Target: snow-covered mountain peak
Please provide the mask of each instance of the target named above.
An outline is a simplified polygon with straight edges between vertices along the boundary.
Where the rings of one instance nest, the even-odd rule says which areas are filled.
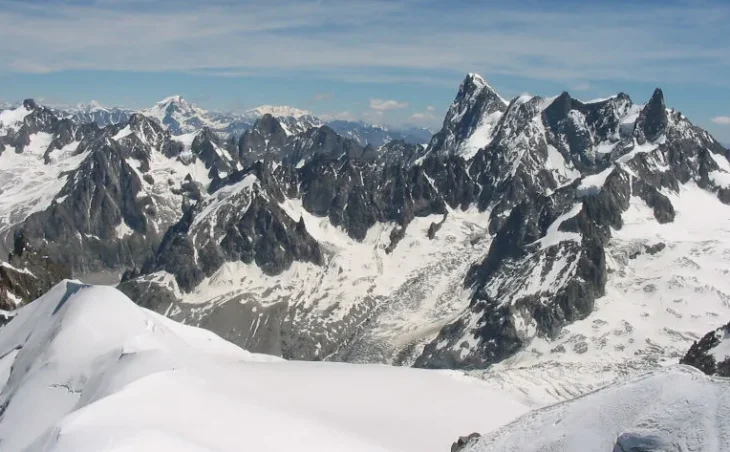
[[[486,81],[480,74],[474,73],[468,73],[465,80],[470,80],[472,83],[484,86],[488,85]]]
[[[175,135],[179,135],[194,132],[206,126],[215,129],[220,129],[223,125],[219,119],[213,117],[205,110],[189,102],[179,95],[173,95],[159,101],[153,107],[142,111],[143,114],[154,119],[167,128]]]
[[[498,94],[496,90],[491,86],[485,78],[480,75],[476,73],[468,73],[462,83],[460,87],[460,91],[470,92],[479,92],[483,90],[488,90],[494,93],[504,104],[508,104],[508,102]]]
[[[248,111],[247,114],[251,116],[258,117],[269,114],[275,117],[286,117],[299,118],[305,116],[313,116],[312,112],[288,106],[262,105]]]
[[[508,104],[494,89],[490,87],[482,77],[475,74],[468,74],[460,86],[458,92],[445,117],[441,131],[434,135],[429,144],[426,152],[440,155],[455,154],[468,160],[472,158],[478,150],[483,148],[491,142],[502,115],[506,110]]]
[[[89,112],[104,111],[108,111],[109,107],[106,106],[95,100],[91,100],[86,103],[79,103],[71,110],[76,111],[84,111]],[[116,108],[115,106],[111,108]]]
[[[181,95],[177,94],[175,94],[167,97],[155,103],[159,105],[161,104],[165,105],[172,104],[187,104],[187,103]]]
[[[159,112],[163,112],[168,115],[177,112],[188,115],[197,114],[206,114],[207,111],[189,102],[179,95],[171,95],[159,101],[151,108],[147,110],[147,115],[157,118],[161,116]]]

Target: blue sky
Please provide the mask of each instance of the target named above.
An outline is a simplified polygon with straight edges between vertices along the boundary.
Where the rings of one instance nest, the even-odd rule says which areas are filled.
[[[655,86],[662,86],[669,105],[677,108],[725,142],[730,142],[730,4],[727,0],[582,2],[577,0],[509,2],[505,1],[377,0],[211,0],[206,2],[186,0],[0,0],[0,100],[11,101],[33,96],[54,104],[73,104],[93,99],[108,105],[147,106],[168,95],[180,94],[208,109],[242,110],[262,104],[283,104],[308,109],[321,116],[397,124],[409,122],[431,126],[438,126],[465,72],[480,73],[507,99],[526,92],[550,97],[566,89],[578,98],[589,99],[626,91],[637,103],[647,100]]]

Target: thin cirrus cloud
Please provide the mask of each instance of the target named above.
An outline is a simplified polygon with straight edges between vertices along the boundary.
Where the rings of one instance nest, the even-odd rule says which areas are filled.
[[[592,85],[588,82],[582,81],[584,82],[579,82],[575,83],[572,87],[573,90],[578,91],[587,91],[592,89]]]
[[[240,74],[263,74],[277,70],[309,70],[325,79],[372,71],[380,76],[407,71],[440,84],[444,79],[436,71],[448,70],[458,72],[477,67],[482,72],[580,84],[582,80],[620,80],[730,83],[727,79],[713,75],[730,70],[730,54],[727,50],[727,38],[730,34],[730,7],[720,0],[690,3],[626,2],[622,9],[592,1],[577,5],[526,10],[507,2],[467,2],[463,5],[423,0],[353,0],[346,2],[330,0],[277,0],[275,9],[262,0],[245,1],[215,0],[202,4],[190,0],[170,1],[71,0],[64,2],[41,3],[0,0],[0,72],[52,72],[62,70],[178,71],[204,71],[225,76]]]
[[[310,102],[321,102],[333,99],[334,97],[334,93],[330,92],[326,92],[328,93],[318,93],[311,97]]]
[[[730,126],[730,116],[719,116],[712,119],[712,122],[719,125]]]
[[[407,108],[410,104],[407,102],[401,102],[394,100],[370,99],[369,105],[370,109],[377,111],[383,111],[402,109]]]
[[[318,115],[321,120],[328,121],[336,120],[351,121],[355,121],[359,118],[350,111],[341,111],[343,112],[330,113],[326,113]]]
[[[436,124],[438,119],[435,113],[437,109],[433,106],[429,105],[425,109],[424,111],[414,113],[410,116],[409,121],[420,125],[432,125]]]

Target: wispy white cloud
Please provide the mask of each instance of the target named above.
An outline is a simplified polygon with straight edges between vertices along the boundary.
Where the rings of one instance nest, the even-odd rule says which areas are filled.
[[[427,122],[433,122],[437,119],[436,118],[433,114],[427,113],[418,112],[411,115],[410,119],[411,121],[420,123]]]
[[[332,113],[327,113],[319,114],[318,117],[323,120],[326,121],[336,120],[355,121],[357,120],[357,116],[352,113],[353,112],[347,111],[340,112]]]
[[[719,116],[712,119],[713,123],[721,125],[730,126],[730,116]]]
[[[385,111],[399,109],[407,108],[410,104],[407,102],[401,102],[394,100],[370,99],[369,106],[372,110],[381,111]]]
[[[711,1],[666,5],[625,6],[619,13],[609,5],[591,2],[569,9],[522,10],[506,2],[486,2],[468,7],[419,0],[381,1],[288,0],[235,2],[228,0],[201,3],[188,0],[135,1],[99,0],[89,3],[0,1],[0,72],[44,72],[72,69],[203,72],[222,76],[261,75],[287,70],[315,70],[323,77],[370,81],[386,78],[419,79],[425,83],[442,83],[442,71],[465,72],[470,70],[580,84],[584,80],[688,81],[730,84],[727,79],[716,75],[730,71],[730,54],[727,50],[727,38],[730,34],[730,9],[725,2]]]
[[[588,91],[592,89],[592,85],[589,82],[583,81],[574,84],[571,88],[575,91]]]
[[[437,125],[439,121],[435,113],[435,108],[432,106],[427,106],[424,111],[414,112],[409,118],[409,122],[421,126],[430,126]]]
[[[322,102],[334,98],[334,93],[330,92],[325,92],[327,93],[318,93],[313,96],[310,98],[310,102]]]

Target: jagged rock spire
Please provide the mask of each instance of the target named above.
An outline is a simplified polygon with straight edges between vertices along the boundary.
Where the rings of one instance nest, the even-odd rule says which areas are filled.
[[[663,93],[660,88],[656,88],[651,98],[642,111],[638,119],[637,124],[639,130],[648,141],[654,141],[659,138],[666,128],[668,121],[668,116]]]

